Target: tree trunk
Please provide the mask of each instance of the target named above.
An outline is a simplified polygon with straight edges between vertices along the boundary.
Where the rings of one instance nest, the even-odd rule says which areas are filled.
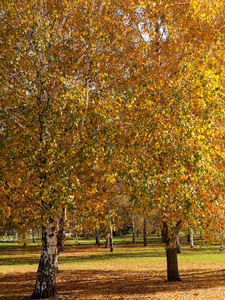
[[[132,243],[135,244],[136,243],[135,238],[135,231],[134,216],[134,210],[132,213]]]
[[[178,268],[177,251],[176,247],[166,248],[167,266],[167,277],[168,281],[181,281],[179,274]]]
[[[34,244],[35,242],[35,233],[33,229],[32,230],[32,238]]]
[[[96,241],[95,245],[97,246],[101,246],[101,244],[99,238],[98,232],[99,231],[95,230],[95,237]]]
[[[156,228],[157,232],[157,237],[160,237],[160,226],[161,225],[157,224],[157,230]]]
[[[177,253],[181,253],[181,250],[179,238],[179,234],[178,233],[176,245]]]
[[[166,229],[164,225],[161,231],[162,239],[162,243],[166,243]]]
[[[114,252],[113,237],[113,229],[111,223],[110,225],[110,252]]]
[[[220,251],[223,251],[224,237],[224,235],[221,231],[221,244]]]
[[[136,235],[138,239],[140,236],[140,231],[138,227],[137,232],[137,234]]]
[[[188,232],[187,237],[187,242],[190,243],[190,232]]]
[[[57,236],[58,254],[58,256],[61,251],[64,251],[64,244],[66,237],[65,233],[66,229],[66,223],[67,219],[66,214],[66,207],[63,207],[62,210],[61,218],[59,222],[59,227]],[[58,262],[58,258],[57,261],[57,273],[59,273]]]
[[[221,242],[220,251],[223,251],[223,239]]]
[[[26,237],[26,232],[23,232],[22,235],[23,242],[23,246],[21,246],[25,248],[27,246]]]
[[[40,299],[52,297],[56,297],[56,277],[58,257],[57,233],[56,221],[52,217],[47,226],[42,228],[42,251],[36,278],[36,282],[35,286],[34,291],[31,297],[33,299]]]
[[[64,251],[64,244],[66,236],[65,234],[66,228],[66,223],[67,219],[66,214],[66,207],[63,207],[62,212],[61,218],[59,222],[59,228],[57,237],[58,245],[58,255],[59,253],[59,252]]]
[[[146,220],[147,222],[145,215],[143,218],[143,238],[144,246],[147,246],[147,227]]]
[[[166,238],[166,248],[167,266],[167,277],[168,281],[181,281],[179,274],[178,268],[177,251],[177,239],[179,232],[180,229],[182,225],[182,221],[180,220],[176,225],[175,229],[172,233],[171,230],[166,223],[165,221],[163,224],[163,231],[165,232]]]
[[[137,222],[136,229],[137,227],[136,233],[136,237],[139,238],[140,236],[140,228],[139,217],[137,218]]]
[[[191,226],[190,231],[190,243],[192,249],[194,246],[193,233],[193,229]]]

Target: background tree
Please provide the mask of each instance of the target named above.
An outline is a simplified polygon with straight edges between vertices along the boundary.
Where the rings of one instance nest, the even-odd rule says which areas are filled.
[[[222,153],[218,154],[222,142],[218,135],[223,136],[224,110],[223,101],[224,75],[222,59],[223,48],[221,43],[224,37],[221,1],[217,1],[216,7],[211,7],[205,2],[204,10],[208,9],[207,18],[205,13],[201,14],[195,2],[179,3],[175,1],[168,4],[158,2],[153,6],[145,3],[140,11],[145,19],[142,24],[141,31],[144,42],[139,42],[134,51],[135,57],[130,56],[127,65],[127,74],[131,92],[126,94],[125,109],[121,105],[120,122],[131,126],[123,126],[120,134],[121,146],[124,150],[120,159],[125,162],[124,167],[120,170],[127,182],[128,194],[133,195],[135,186],[137,198],[141,203],[149,209],[153,207],[158,209],[166,234],[166,245],[168,276],[169,281],[180,280],[177,263],[176,244],[178,234],[182,225],[188,222],[191,214],[195,216],[199,224],[206,225],[212,217],[212,211],[216,212],[216,203],[223,193],[221,187],[223,175],[220,173]]]
[[[1,5],[1,43],[0,50],[2,62],[1,67],[1,93],[4,101],[1,105],[1,143],[5,152],[2,157],[1,186],[4,192],[3,202],[7,204],[3,209],[4,219],[10,214],[10,208],[18,204],[20,208],[18,215],[22,222],[27,222],[26,216],[42,225],[42,253],[37,274],[35,289],[32,298],[44,298],[56,295],[56,272],[58,259],[57,238],[57,229],[61,211],[65,205],[71,205],[75,202],[83,201],[84,192],[92,194],[98,183],[94,183],[96,158],[108,148],[102,137],[106,135],[104,124],[108,124],[111,117],[109,113],[112,107],[112,95],[114,91],[110,88],[109,79],[115,85],[116,77],[111,80],[113,69],[113,47],[117,47],[121,36],[130,29],[131,23],[125,21],[116,2],[111,3],[79,1],[75,3],[66,1],[40,1],[21,2],[3,1]],[[100,151],[97,156],[96,142]],[[134,10],[124,6],[124,10]]]

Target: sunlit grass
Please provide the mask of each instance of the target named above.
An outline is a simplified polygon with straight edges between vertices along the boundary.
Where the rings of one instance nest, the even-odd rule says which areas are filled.
[[[111,254],[108,249],[104,249],[104,240],[101,240],[102,246],[100,247],[94,246],[95,242],[94,238],[76,240],[74,237],[67,240],[64,252],[61,252],[59,262],[60,266],[64,268],[70,265],[70,267],[74,264],[86,264],[94,267],[96,264],[104,266],[113,265],[128,266],[134,264],[142,264],[147,265],[152,264],[165,263],[165,246],[161,243],[161,239],[155,236],[154,236],[148,240],[148,246],[144,247],[141,238],[137,239],[135,245],[132,245],[130,236],[115,237],[115,251]],[[40,241],[34,243],[29,241],[26,247],[22,247],[20,242],[0,242],[0,267],[15,267],[25,265],[32,267],[38,264],[41,250]],[[189,244],[183,241],[181,244],[182,253],[178,255],[179,264],[199,263],[222,264],[224,261],[224,253],[219,250],[219,245],[209,245],[209,246],[197,244],[194,248],[190,248]]]

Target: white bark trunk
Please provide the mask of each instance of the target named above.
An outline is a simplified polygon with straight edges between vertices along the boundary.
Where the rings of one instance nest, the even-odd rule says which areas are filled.
[[[180,245],[179,234],[177,236],[177,242],[176,246],[177,250],[177,253],[181,253],[181,249]]]
[[[36,280],[35,288],[33,293],[31,297],[33,299],[40,299],[52,297],[56,297],[56,279],[57,265],[58,257],[57,234],[57,229],[56,222],[52,217],[48,223],[47,227],[43,227],[42,232],[42,252],[37,273]]]

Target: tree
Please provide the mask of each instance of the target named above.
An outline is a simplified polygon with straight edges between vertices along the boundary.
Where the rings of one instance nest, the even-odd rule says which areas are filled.
[[[118,5],[117,1],[107,2],[77,1],[76,3],[65,1],[33,1],[1,1],[1,36],[0,53],[2,61],[1,68],[1,94],[4,101],[1,105],[1,145],[2,157],[1,180],[2,202],[6,205],[2,212],[5,219],[13,212],[21,223],[35,222],[42,226],[42,253],[37,274],[36,283],[32,298],[44,298],[56,295],[56,274],[58,259],[58,240],[57,230],[61,217],[61,211],[67,206],[71,208],[83,201],[85,195],[90,199],[103,184],[101,181],[106,169],[113,174],[113,168],[103,164],[109,155],[113,153],[113,148],[107,148],[107,128],[111,127],[110,120],[115,118],[116,107],[111,99],[116,96],[115,89],[117,82],[117,65],[114,61],[120,56],[121,38],[134,27],[135,18],[125,20],[124,16],[135,12],[135,7]],[[120,53],[115,59],[114,53]],[[16,207],[20,208],[14,213]]]
[[[222,142],[221,138],[224,134],[224,106],[223,102],[224,80],[223,59],[224,21],[221,1],[215,1],[215,7],[211,7],[208,2],[204,0],[204,14],[195,1],[182,3],[173,1],[168,4],[157,1],[154,6],[149,3],[144,4],[140,12],[144,16],[141,31],[144,42],[138,42],[134,51],[135,58],[130,55],[127,65],[127,70],[130,93],[126,92],[126,103],[125,108],[121,107],[121,124],[129,124],[129,126],[122,126],[118,140],[123,140],[120,145],[121,151],[120,160],[126,162],[120,170],[126,180],[128,193],[133,197],[135,189],[136,198],[142,205],[149,209],[153,207],[159,211],[166,235],[166,245],[168,280],[173,281],[180,280],[178,269],[176,246],[177,237],[183,224],[187,224],[191,215],[195,216],[199,224],[206,228],[213,216],[212,210],[220,220],[216,206],[221,205],[223,192],[222,186],[223,174],[219,171],[224,169],[221,148]]]
[[[218,205],[223,212],[223,176],[219,170],[224,168],[223,137],[224,108],[223,99],[224,26],[223,3],[217,0],[210,6],[207,1],[192,1],[181,3],[174,0],[169,3],[128,1],[63,1],[9,1],[1,2],[1,36],[0,53],[2,61],[0,91],[4,101],[0,108],[1,118],[1,201],[6,205],[2,210],[5,221],[12,211],[20,222],[38,222],[42,227],[42,251],[33,298],[44,298],[56,295],[56,273],[58,258],[57,231],[62,209],[67,206],[71,208],[81,205],[96,203],[96,195],[105,185],[107,178],[120,178],[124,183],[125,194],[139,203],[142,208],[158,210],[165,228],[168,268],[168,280],[179,280],[175,245],[180,228],[192,213],[204,227],[215,212],[218,217]],[[110,221],[112,232],[115,209],[113,208]],[[108,204],[116,197],[114,190]]]

